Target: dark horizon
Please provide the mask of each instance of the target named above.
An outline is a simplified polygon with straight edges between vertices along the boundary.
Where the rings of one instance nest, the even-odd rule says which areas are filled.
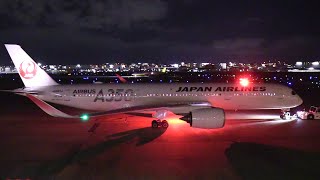
[[[48,64],[99,64],[116,61],[128,63],[141,61],[146,62],[164,63],[184,61],[189,62],[208,62],[215,63],[225,60],[230,60],[244,62],[259,62],[276,59],[282,60],[291,63],[302,60],[319,61],[320,57],[320,31],[318,9],[316,4],[301,1],[279,2],[261,1],[257,2],[245,1],[227,1],[215,2],[207,0],[199,1],[188,0],[184,2],[164,0],[157,0],[151,1],[147,0],[131,1],[126,0],[98,2],[80,2],[52,1],[48,2],[30,1],[18,1],[2,0],[0,4],[0,24],[1,44],[7,43],[20,44],[34,60]],[[10,64],[10,59],[3,45],[0,45],[0,64]]]

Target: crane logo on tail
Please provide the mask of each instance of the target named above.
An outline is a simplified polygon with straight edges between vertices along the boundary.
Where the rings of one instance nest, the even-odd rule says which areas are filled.
[[[37,70],[37,66],[34,62],[26,60],[21,63],[19,68],[19,72],[21,76],[22,77],[26,79],[31,79],[36,76]]]

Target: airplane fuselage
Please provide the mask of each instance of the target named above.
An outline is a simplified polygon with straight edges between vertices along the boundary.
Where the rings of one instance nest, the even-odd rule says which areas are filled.
[[[38,97],[43,100],[49,102],[87,110],[107,111],[109,110],[126,108],[138,106],[158,105],[186,103],[201,103],[206,102],[210,104],[214,107],[218,107],[224,109],[285,109],[295,107],[302,103],[302,99],[289,88],[285,86],[276,84],[251,84],[245,87],[237,84],[225,83],[164,83],[162,84],[99,84],[77,85],[62,85],[43,87],[37,89],[39,92]]]
[[[152,117],[157,119],[152,120],[151,125],[154,128],[162,127],[167,129],[169,125],[166,120],[168,113],[183,116],[178,119],[188,122],[191,127],[210,129],[222,128],[225,123],[225,114],[224,110],[251,109],[288,109],[300,105],[302,102],[301,98],[291,89],[283,85],[269,84],[257,84],[251,83],[247,80],[240,79],[239,84],[235,83],[168,83],[128,84],[122,77],[117,75],[122,84],[97,84],[75,85],[60,85],[41,68],[38,65],[19,45],[13,44],[4,44],[16,68],[23,83],[26,88],[17,89],[10,92],[26,96],[45,112],[51,116],[65,118],[79,118],[86,121],[91,117],[95,117],[120,113],[138,113],[142,114],[146,111],[152,111]],[[101,111],[92,113],[85,112],[83,115],[72,115],[62,112],[44,101],[86,110]]]

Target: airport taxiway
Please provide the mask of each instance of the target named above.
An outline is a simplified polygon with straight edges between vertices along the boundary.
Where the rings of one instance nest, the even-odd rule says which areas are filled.
[[[285,178],[298,179],[314,179],[320,175],[318,169],[320,162],[320,121],[286,120],[227,120],[224,129],[209,130],[190,128],[189,124],[173,118],[169,120],[170,125],[168,129],[151,129],[150,124],[152,119],[121,114],[103,118],[96,120],[92,119],[88,122],[50,117],[33,104],[27,98],[11,95],[1,96],[4,102],[0,106],[1,115],[0,124],[0,174],[1,178],[60,179],[281,179]]]

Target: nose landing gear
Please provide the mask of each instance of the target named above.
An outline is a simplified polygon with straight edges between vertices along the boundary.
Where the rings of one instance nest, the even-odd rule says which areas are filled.
[[[284,109],[282,110],[281,111],[280,118],[284,120],[289,120],[291,118],[290,109]]]
[[[151,124],[152,128],[156,128],[160,127],[164,128],[168,128],[169,125],[167,121],[165,120],[160,121],[162,120],[153,120]]]

